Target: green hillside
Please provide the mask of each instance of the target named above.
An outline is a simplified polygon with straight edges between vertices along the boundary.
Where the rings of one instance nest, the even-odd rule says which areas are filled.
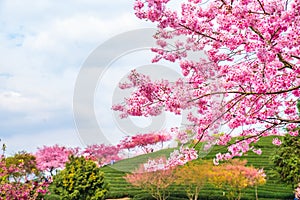
[[[106,166],[102,168],[105,173],[106,180],[110,185],[110,190],[108,198],[124,197],[126,196],[133,197],[136,199],[151,199],[151,197],[144,192],[136,188],[134,188],[126,182],[123,178],[127,172],[131,171],[136,168],[142,163],[146,162],[150,158],[154,158],[163,155],[168,156],[174,149],[168,149],[127,159],[118,162],[110,166]],[[277,147],[272,144],[273,137],[266,138],[262,138],[255,146],[261,148],[263,152],[260,156],[250,152],[242,158],[248,160],[248,165],[252,165],[258,168],[264,168],[267,175],[267,182],[265,185],[258,187],[258,195],[259,199],[277,199],[284,200],[293,199],[292,187],[283,183],[278,181],[278,178],[272,177],[271,169],[273,168],[270,157]],[[224,199],[222,191],[216,189],[211,186],[207,185],[201,190],[200,199]],[[183,190],[180,186],[172,186],[170,189],[170,199],[186,199]],[[224,151],[226,149],[220,146],[216,146],[202,159],[212,159],[216,153]],[[242,196],[244,200],[255,199],[255,193],[254,189],[246,189]]]

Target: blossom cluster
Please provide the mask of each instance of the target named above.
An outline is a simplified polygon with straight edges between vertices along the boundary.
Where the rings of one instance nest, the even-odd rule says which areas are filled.
[[[191,148],[184,148],[183,146],[178,150],[176,150],[170,154],[169,158],[167,159],[164,158],[150,159],[143,165],[143,169],[148,172],[150,172],[160,170],[167,170],[175,167],[179,165],[183,165],[190,161],[197,159],[198,157],[197,151]]]
[[[123,139],[120,141],[119,148],[121,149],[125,149],[130,150],[136,148],[136,147],[141,149],[145,152],[143,153],[148,153],[154,151],[155,145],[159,144],[160,142],[160,148],[163,148],[163,143],[172,139],[172,137],[168,132],[164,131],[158,131],[156,132],[152,132],[143,134],[139,134],[131,136],[127,136]]]
[[[38,148],[37,152],[35,153],[36,161],[38,169],[44,172],[49,172],[52,176],[58,170],[64,169],[66,162],[70,161],[69,160],[69,156],[71,155],[80,157],[81,155],[87,159],[95,161],[98,166],[102,166],[121,159],[119,155],[120,148],[119,146],[115,146],[100,144],[93,144],[95,145],[90,145],[83,149],[77,148],[79,147],[73,148],[69,148],[62,146],[57,145],[51,146],[43,146],[42,148]]]
[[[184,77],[172,82],[165,80],[150,80],[150,78],[135,71],[130,74],[128,83],[123,88],[134,87],[135,89],[128,98],[113,107],[122,117],[158,115],[164,110],[177,114],[181,114],[183,110],[197,110],[197,112],[191,112],[188,117],[197,139],[209,138],[221,129],[226,133],[217,140],[220,145],[227,145],[233,135],[241,139],[228,148],[228,153],[221,156],[217,160],[239,156],[252,149],[252,145],[262,137],[273,135],[280,135],[283,128],[287,128],[291,135],[298,135],[290,126],[297,126],[300,122],[296,107],[296,104],[300,97],[300,13],[300,0],[285,1],[277,0],[251,0],[231,1],[227,0],[211,1],[202,4],[197,0],[181,0],[180,10],[173,7],[170,0],[136,0],[134,6],[135,13],[138,18],[151,21],[156,23],[158,30],[154,36],[157,40],[157,46],[152,49],[156,54],[152,62],[157,62],[162,59],[178,63]],[[203,51],[206,55],[191,59],[188,54]],[[275,145],[280,143],[274,140]]]
[[[0,199],[12,200],[19,199],[33,200],[38,199],[40,195],[44,195],[49,192],[48,187],[52,180],[46,178],[40,179],[40,177],[33,176],[34,179],[29,177],[28,175],[31,175],[32,171],[25,165],[33,166],[31,162],[26,163],[26,165],[23,161],[19,161],[18,165],[11,163],[2,155],[0,158]]]

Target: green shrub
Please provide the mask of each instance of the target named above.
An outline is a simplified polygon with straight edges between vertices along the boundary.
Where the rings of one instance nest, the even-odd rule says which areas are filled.
[[[59,172],[54,178],[52,185],[53,194],[57,194],[57,195],[61,196],[61,199],[72,200],[99,200],[104,198],[108,191],[108,185],[104,181],[104,174],[96,164],[92,161],[87,160],[82,157],[78,157],[70,156],[69,160],[66,164],[65,169]]]
[[[44,200],[61,200],[61,197],[59,195],[53,194],[47,194],[49,195],[45,195]]]
[[[300,172],[299,174],[300,168],[300,136],[292,136],[288,134],[287,133],[283,139],[282,144],[279,146],[273,154],[272,160],[273,160],[275,166],[275,170],[278,174],[281,180],[285,182],[293,185],[297,185],[300,181]]]

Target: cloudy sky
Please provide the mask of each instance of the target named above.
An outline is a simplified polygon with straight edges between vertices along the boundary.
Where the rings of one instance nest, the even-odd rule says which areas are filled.
[[[133,7],[133,0],[110,1],[106,0],[74,0],[70,1],[42,0],[37,1],[29,0],[0,0],[0,52],[1,56],[0,63],[0,139],[7,144],[7,153],[11,154],[21,150],[33,152],[39,146],[57,144],[69,146],[83,146],[87,144],[82,137],[82,133],[78,132],[73,113],[73,100],[75,84],[80,71],[89,57],[101,44],[119,34],[136,29],[154,27],[151,23],[141,21],[134,16]],[[110,68],[105,75],[99,78],[94,104],[96,119],[99,126],[106,135],[110,135],[109,141],[114,142],[121,138],[115,137],[114,132],[121,128],[112,117],[111,104],[117,83],[135,66],[146,65],[151,60],[146,52],[141,51],[134,54],[116,59],[114,63],[110,63]],[[145,120],[136,122],[139,124],[153,123]],[[113,64],[119,67],[112,68]],[[87,116],[84,120],[88,121]]]
[[[75,81],[83,64],[91,52],[105,41],[117,34],[139,28],[152,26],[139,20],[134,16],[132,7],[133,1],[82,0],[60,1],[41,0],[37,1],[29,0],[1,0],[0,5],[0,52],[1,56],[0,63],[0,137],[8,146],[8,154],[21,150],[34,151],[38,146],[51,145],[56,143],[69,146],[81,146],[82,142],[77,132],[73,114],[73,96]]]

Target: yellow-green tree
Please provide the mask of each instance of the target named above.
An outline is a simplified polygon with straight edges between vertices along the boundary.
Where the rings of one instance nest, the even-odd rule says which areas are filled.
[[[65,169],[61,171],[56,175],[54,176],[53,185],[53,193],[59,195],[62,199],[71,200],[99,200],[103,199],[108,191],[107,185],[104,181],[104,173],[100,169],[93,161],[87,160],[83,157],[79,157],[69,156],[69,162],[66,163]]]
[[[247,160],[242,161],[235,159],[227,163],[222,164],[217,166],[214,166],[210,174],[209,182],[218,188],[224,190],[226,197],[230,200],[240,200],[242,194],[242,190],[249,187],[256,187],[266,183],[265,175],[261,169],[257,169],[252,166],[246,166]],[[257,192],[256,197],[257,199]]]
[[[29,153],[24,152],[20,152],[12,156],[6,158],[4,155],[0,155],[0,199],[7,200],[22,200],[20,199],[33,200],[42,199],[48,191],[49,182],[43,177],[41,172],[37,168],[34,156]]]
[[[15,181],[26,180],[28,180],[29,176],[35,175],[36,176],[40,175],[40,171],[37,168],[36,164],[36,160],[35,156],[31,154],[24,151],[21,151],[12,156],[5,158],[6,167],[9,168],[21,167],[23,169],[12,172],[9,177]]]
[[[201,162],[190,162],[183,166],[181,166],[176,169],[176,174],[175,172],[176,178],[175,183],[179,185],[183,185],[188,198],[191,200],[197,200],[201,189],[205,184],[208,180],[210,172],[212,168],[212,166],[211,161],[203,161]]]

